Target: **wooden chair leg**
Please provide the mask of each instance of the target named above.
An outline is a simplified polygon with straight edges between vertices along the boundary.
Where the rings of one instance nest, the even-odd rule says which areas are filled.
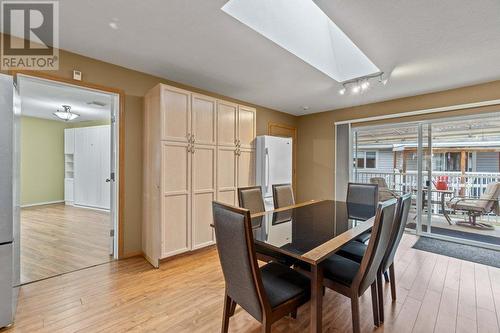
[[[351,305],[352,319],[353,333],[360,333],[360,315],[359,302],[359,298],[357,294],[351,296]]]
[[[265,333],[271,333],[271,327],[272,323],[270,321],[264,320],[262,324],[262,332]]]
[[[230,314],[230,317],[234,315],[237,303],[236,302],[231,300],[230,312],[229,316]]]
[[[392,300],[395,301],[396,301],[396,282],[395,275],[394,262],[389,268],[390,279],[391,291]]]
[[[374,282],[371,286],[371,290],[372,308],[374,324],[376,327],[380,326],[378,303],[377,283],[378,282]]]
[[[224,300],[224,305],[223,316],[221,333],[227,333],[228,331],[229,325],[229,321],[231,314],[231,309],[232,303],[234,303],[231,298],[227,295],[227,291]]]
[[[383,288],[382,278],[382,274],[381,271],[377,277],[377,281],[378,301],[379,320],[380,324],[384,322],[384,307]]]

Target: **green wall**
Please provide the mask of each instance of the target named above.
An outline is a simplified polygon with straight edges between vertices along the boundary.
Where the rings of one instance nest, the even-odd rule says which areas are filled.
[[[21,206],[49,202],[64,200],[64,128],[70,128],[87,127],[103,125],[110,125],[110,120],[97,120],[69,123],[53,120],[22,116],[21,119]]]
[[[25,205],[64,200],[64,130],[68,124],[62,122],[23,116],[21,119],[21,205]]]

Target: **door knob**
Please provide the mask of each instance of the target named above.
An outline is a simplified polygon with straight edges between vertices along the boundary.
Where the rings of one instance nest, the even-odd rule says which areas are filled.
[[[106,181],[106,183],[108,183],[112,180],[108,178],[104,181]]]

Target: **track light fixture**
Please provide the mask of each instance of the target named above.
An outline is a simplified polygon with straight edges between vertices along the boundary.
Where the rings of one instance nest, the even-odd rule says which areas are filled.
[[[352,94],[357,94],[362,93],[366,91],[370,88],[372,80],[377,78],[379,83],[385,86],[388,82],[388,78],[384,76],[384,71],[376,74],[358,78],[344,82],[343,82],[341,87],[338,92],[341,95],[345,95],[348,90]]]

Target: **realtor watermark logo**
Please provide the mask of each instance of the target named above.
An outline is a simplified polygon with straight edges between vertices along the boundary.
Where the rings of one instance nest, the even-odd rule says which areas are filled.
[[[1,22],[3,34],[2,35],[0,55],[1,65],[1,70],[57,70],[59,65],[59,31],[58,20],[59,22],[58,1],[1,1]]]

